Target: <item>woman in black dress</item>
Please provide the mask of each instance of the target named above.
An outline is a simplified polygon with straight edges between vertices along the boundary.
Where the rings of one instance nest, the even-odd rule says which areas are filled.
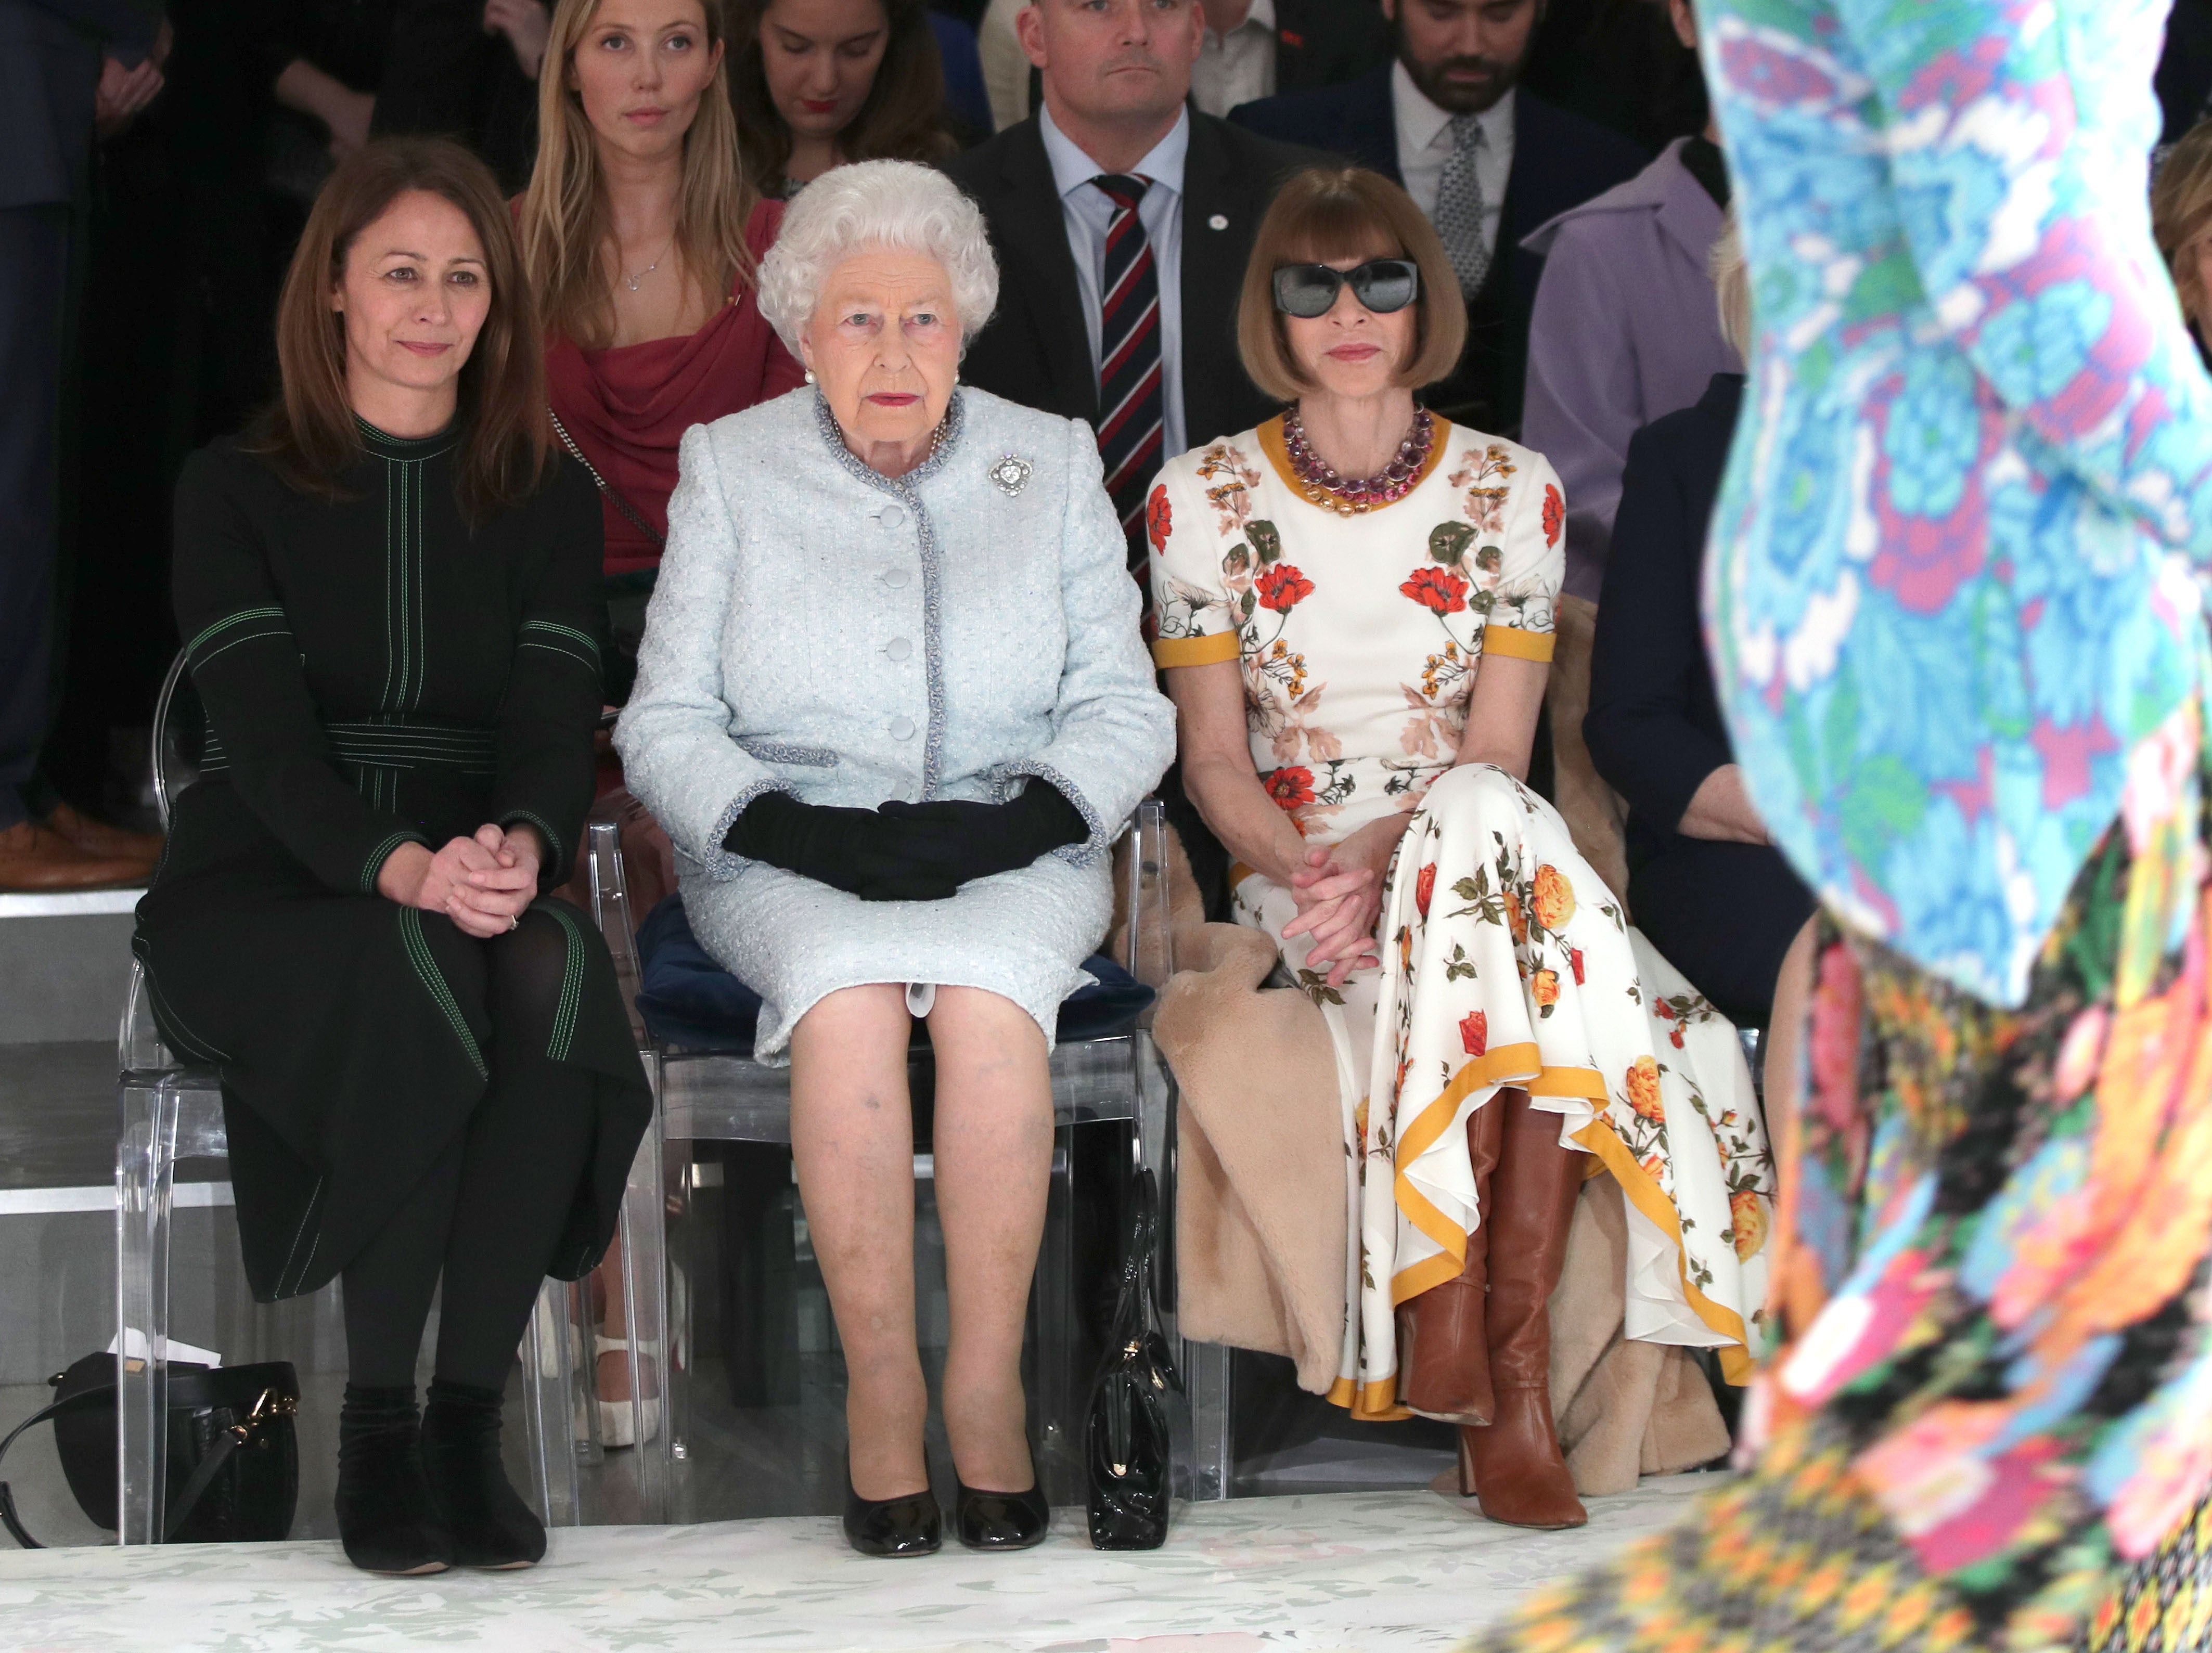
[[[528,1565],[544,1553],[544,1534],[499,1467],[501,1395],[542,1278],[582,1276],[605,1249],[651,1103],[602,941],[584,915],[542,893],[564,879],[592,792],[592,733],[599,714],[600,511],[589,478],[547,449],[538,331],[503,203],[483,163],[445,141],[378,142],[345,161],[321,191],[289,277],[277,320],[283,395],[253,432],[195,454],[177,489],[174,600],[210,734],[202,778],[179,798],[166,858],[140,909],[137,939],[163,1035],[177,1050],[222,1067],[236,1206],[248,1280],[264,1301],[312,1291],[342,1274],[349,1354],[336,1510],[348,1557],[378,1572]],[[434,1376],[418,1425],[412,1380],[429,1304],[443,1276]]]

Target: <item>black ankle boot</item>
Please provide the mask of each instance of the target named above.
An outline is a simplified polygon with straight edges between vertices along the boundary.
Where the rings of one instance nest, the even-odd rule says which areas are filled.
[[[502,1570],[526,1567],[541,1559],[547,1546],[544,1528],[509,1483],[502,1465],[500,1449],[502,1396],[500,1390],[438,1379],[432,1382],[422,1423],[422,1455],[431,1492],[451,1537],[453,1562],[459,1566]]]
[[[381,1574],[413,1575],[441,1572],[453,1562],[452,1545],[426,1478],[413,1386],[387,1388],[347,1385],[341,1412],[335,1510],[344,1553],[356,1567]]]

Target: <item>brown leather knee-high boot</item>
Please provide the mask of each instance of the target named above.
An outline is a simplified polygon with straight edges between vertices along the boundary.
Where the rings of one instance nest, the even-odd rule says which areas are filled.
[[[1400,1401],[1416,1413],[1449,1422],[1486,1425],[1493,1416],[1486,1314],[1492,1176],[1497,1163],[1504,1104],[1510,1096],[1526,1099],[1524,1091],[1501,1091],[1468,1117],[1467,1131],[1480,1226],[1469,1239],[1462,1273],[1409,1299],[1396,1310]]]
[[[1559,1144],[1559,1116],[1532,1109],[1524,1093],[1516,1094],[1504,1120],[1498,1167],[1492,1176],[1488,1335],[1494,1410],[1491,1426],[1460,1429],[1462,1491],[1475,1494],[1486,1517],[1502,1523],[1542,1528],[1577,1528],[1588,1521],[1560,1450],[1548,1395],[1550,1337],[1547,1301],[1558,1283],[1586,1160],[1583,1152]]]

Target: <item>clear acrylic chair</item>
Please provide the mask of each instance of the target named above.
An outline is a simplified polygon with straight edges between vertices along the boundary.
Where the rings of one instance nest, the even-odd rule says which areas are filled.
[[[127,1545],[158,1542],[164,1526],[167,1480],[167,1377],[171,1325],[171,1251],[179,1161],[222,1161],[228,1154],[218,1072],[182,1062],[159,1038],[143,969],[135,960],[118,1034],[118,1123],[116,1170],[116,1284],[118,1396],[118,1542]],[[582,1524],[588,1499],[582,1467],[603,1462],[591,1360],[578,1358],[586,1342],[574,1328],[590,1325],[586,1285],[546,1281],[522,1347],[522,1392],[531,1477],[522,1490],[550,1527]],[[660,1383],[662,1231],[659,1133],[649,1131],[630,1173],[620,1219],[623,1291],[633,1396],[645,1396]],[[171,723],[180,697],[184,660],[180,654],[166,678],[156,708],[154,746],[155,789],[165,830],[185,758]],[[665,1460],[641,1450],[627,1491],[610,1513],[624,1521],[659,1522],[667,1518]],[[314,1311],[335,1316],[337,1285],[318,1293]],[[647,1437],[643,1403],[634,1401],[635,1439]],[[250,1358],[283,1358],[286,1351],[256,1347]],[[265,1343],[269,1327],[255,1325],[252,1340]]]
[[[1091,1193],[1083,1179],[1097,1180],[1098,1155],[1077,1152],[1075,1132],[1114,1126],[1127,1133],[1128,1156],[1118,1175],[1149,1166],[1172,1206],[1176,1093],[1171,1075],[1152,1040],[1149,1008],[1127,1034],[1059,1044],[1051,1060],[1055,1131],[1053,1181],[1031,1303],[1034,1361],[1030,1392],[1039,1446],[1038,1471],[1054,1504],[1082,1501],[1081,1437],[1091,1372],[1073,1357],[1080,1345],[1075,1206]],[[791,1187],[788,1161],[775,1151],[791,1142],[788,1071],[762,1068],[749,1055],[682,1048],[653,1039],[634,1008],[642,978],[618,821],[596,817],[590,823],[587,860],[595,918],[607,941],[657,1096],[656,1133],[672,1172],[665,1209],[682,1231],[698,1232],[694,1207],[698,1189],[734,1169],[724,1197],[745,1201],[757,1232],[773,1244],[780,1225],[786,1247],[804,1246],[804,1219]],[[1163,810],[1156,799],[1146,801],[1127,833],[1121,864],[1128,924],[1121,964],[1156,992],[1173,972]],[[1228,1350],[1183,1345],[1188,1403],[1177,1422],[1177,1494],[1188,1498],[1225,1498],[1229,1485]],[[741,1349],[763,1403],[788,1399],[793,1381],[787,1365],[787,1317],[772,1312],[748,1315],[756,1346]],[[668,1425],[659,1443],[671,1484],[678,1482],[695,1421],[694,1359],[667,1362]],[[671,1294],[670,1331],[682,1347],[692,1343],[694,1289]],[[788,1292],[788,1252],[782,1280],[763,1280],[777,1268],[754,1269],[737,1290]],[[1175,1337],[1171,1285],[1160,1304],[1169,1336]],[[917,1182],[932,1178],[931,1156],[916,1152]]]

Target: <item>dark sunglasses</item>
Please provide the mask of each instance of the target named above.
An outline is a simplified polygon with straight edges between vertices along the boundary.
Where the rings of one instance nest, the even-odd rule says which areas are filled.
[[[1342,288],[1348,284],[1359,302],[1372,313],[1385,314],[1401,310],[1414,301],[1419,292],[1419,269],[1413,261],[1402,258],[1376,258],[1345,271],[1319,263],[1278,265],[1273,275],[1273,300],[1279,311],[1304,319],[1322,317],[1333,307]]]

